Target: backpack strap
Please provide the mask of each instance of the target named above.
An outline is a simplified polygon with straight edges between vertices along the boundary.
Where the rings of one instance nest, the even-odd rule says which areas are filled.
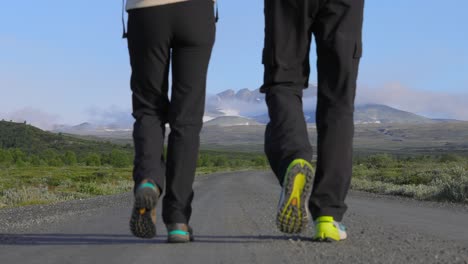
[[[127,33],[125,23],[125,0],[122,0],[122,22],[123,32],[122,37],[123,39],[127,38]]]
[[[216,8],[215,19],[216,24],[217,23],[219,19],[218,5],[218,1],[215,1]]]

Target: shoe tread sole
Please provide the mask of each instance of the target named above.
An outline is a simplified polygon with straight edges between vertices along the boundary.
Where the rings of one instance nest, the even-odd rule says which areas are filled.
[[[153,221],[152,216],[152,210],[156,210],[155,209],[158,199],[157,192],[150,188],[144,188],[137,191],[135,195],[135,200],[130,221],[130,229],[133,235],[137,237],[144,238],[152,238],[156,236],[156,227]]]
[[[286,176],[287,178],[285,184],[285,198],[279,208],[276,222],[280,231],[286,233],[298,233],[302,232],[309,221],[308,202],[312,190],[313,170],[309,165],[303,163],[299,163],[292,166],[288,171]]]

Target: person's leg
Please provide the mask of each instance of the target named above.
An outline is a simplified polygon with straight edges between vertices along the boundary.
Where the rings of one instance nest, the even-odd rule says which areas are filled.
[[[169,18],[164,11],[164,7],[153,7],[132,10],[129,12],[128,31],[128,44],[132,73],[131,80],[133,115],[135,119],[133,135],[135,148],[134,171],[133,175],[136,187],[142,180],[149,179],[159,186],[160,191],[164,190],[165,169],[163,157],[163,148],[166,122],[169,107],[168,90],[168,79],[170,55],[170,33]]]
[[[263,62],[265,69],[264,84],[260,91],[266,93],[266,101],[269,111],[270,121],[267,126],[265,134],[265,152],[268,158],[272,169],[283,188],[279,203],[276,223],[280,231],[288,233],[300,233],[307,223],[309,214],[307,206],[312,187],[313,175],[313,169],[310,163],[312,156],[312,148],[309,142],[302,104],[302,90],[308,86],[308,79],[310,70],[309,61],[309,53],[311,37],[310,27],[314,12],[319,7],[318,3],[305,0],[265,0],[265,47],[263,53]]]
[[[329,0],[320,10],[313,26],[317,45],[318,91],[317,114],[316,118],[318,137],[318,155],[316,176],[309,206],[314,219],[324,216],[330,216],[337,221],[341,221],[347,208],[345,201],[352,174],[352,149],[354,129],[353,116],[357,74],[362,45],[361,36],[364,0]]]
[[[173,18],[174,38],[172,54],[172,69],[173,81],[169,115],[170,132],[168,144],[167,163],[167,177],[166,192],[163,205],[163,219],[168,228],[174,224],[189,224],[192,209],[191,204],[194,195],[192,188],[198,156],[199,144],[199,135],[203,122],[207,71],[215,36],[215,20],[213,10],[213,2],[209,0],[200,0],[198,1],[189,1],[171,5],[173,10]]]
[[[156,235],[155,223],[156,219],[156,212],[155,208],[160,194],[164,187],[165,170],[163,157],[164,131],[169,105],[167,93],[168,88],[169,48],[170,29],[168,18],[160,6],[133,10],[129,12],[128,33],[128,45],[132,70],[131,82],[133,111],[133,115],[135,119],[133,135],[135,148],[134,171],[133,176],[135,184],[134,190],[135,196],[135,201],[130,222],[130,228],[135,237],[150,238]]]
[[[310,161],[312,157],[312,148],[309,142],[302,104],[302,90],[308,86],[309,68],[309,52],[311,35],[309,26],[311,21],[308,10],[310,8],[308,0],[293,1],[289,0],[265,0],[265,44],[263,52],[264,76],[264,83],[260,90],[266,94],[266,101],[269,112],[270,121],[267,125],[265,136],[265,151],[272,169],[282,186],[288,165],[296,158],[300,158]]]

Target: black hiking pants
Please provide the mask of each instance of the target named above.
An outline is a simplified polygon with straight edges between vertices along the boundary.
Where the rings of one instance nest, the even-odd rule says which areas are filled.
[[[145,178],[155,182],[161,192],[165,189],[163,204],[163,220],[166,224],[177,223],[188,223],[192,212],[193,184],[199,148],[199,134],[202,127],[205,101],[207,70],[215,37],[215,21],[212,0],[195,0],[190,1],[132,10],[129,11],[128,29],[128,45],[132,71],[131,82],[133,113],[135,119],[133,135],[135,150],[133,178],[137,187]],[[167,158],[164,158],[164,145],[165,129],[168,122],[170,130],[168,138]],[[170,99],[168,94],[169,72],[170,66],[172,71],[172,85]]]
[[[353,118],[357,76],[362,47],[362,29],[364,0],[265,0],[265,45],[263,55],[263,62],[265,69],[264,84],[260,90],[265,93],[270,119],[265,132],[265,151],[273,170],[281,184],[289,163],[296,158],[312,160],[312,150],[308,137],[302,102],[302,91],[308,84],[310,70],[309,61],[310,44],[313,35],[316,41],[317,51],[318,87],[316,121],[318,137],[317,148],[317,164],[313,190],[309,203],[309,207],[314,219],[320,216],[333,216],[337,221],[341,220],[347,208],[345,201],[352,174],[352,145],[354,130]]]

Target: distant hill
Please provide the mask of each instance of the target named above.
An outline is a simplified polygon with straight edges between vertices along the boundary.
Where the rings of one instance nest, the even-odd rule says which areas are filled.
[[[427,124],[439,122],[457,122],[454,120],[439,120],[431,119],[408,112],[396,109],[388,106],[376,104],[369,104],[365,105],[358,105],[355,109],[354,120],[356,124],[389,124],[393,123],[406,124]],[[316,112],[305,112],[304,115],[307,123],[315,123],[316,119]],[[256,116],[252,118],[260,123],[265,124],[269,121],[268,113]]]
[[[233,126],[252,125],[259,125],[261,124],[255,121],[256,120],[235,116],[221,116],[223,117],[218,117],[205,123],[203,127],[216,126]]]
[[[33,126],[22,123],[9,122],[5,121],[0,121],[0,147],[5,149],[12,148],[18,148],[27,153],[35,154],[40,153],[48,149],[52,149],[62,153],[69,151],[73,151],[78,155],[84,152],[88,153],[93,152],[99,153],[108,152],[116,148],[129,148],[129,146],[125,147],[120,146],[107,142],[86,140],[60,133],[56,134],[42,130]]]
[[[82,123],[78,125],[73,127],[74,130],[81,131],[87,131],[92,130],[96,128],[96,126],[95,126],[90,123],[86,122],[85,122],[83,123]]]
[[[250,126],[252,121],[245,121],[250,118],[260,124],[265,124],[269,122],[269,118],[265,100],[265,95],[260,93],[259,89],[251,90],[245,88],[237,91],[230,89],[211,96],[207,96],[204,118],[205,126],[217,126],[242,125],[248,122]],[[461,122],[457,120],[441,119],[432,119],[412,113],[384,105],[378,104],[366,104],[364,105],[356,105],[354,122],[358,124],[423,124],[442,123]],[[75,126],[61,125],[56,126],[52,131],[57,133],[59,132],[77,135],[90,135],[104,137],[110,135],[114,137],[124,138],[132,131],[134,119],[130,118],[126,119],[122,122],[116,123],[109,117],[109,122],[101,121],[103,123],[83,123]],[[316,123],[315,103],[317,91],[317,87],[311,84],[308,89],[303,90],[303,99],[305,110],[304,116],[308,124],[312,124]]]
[[[264,94],[260,94],[259,89],[254,90],[242,89],[236,92],[232,89],[219,93],[215,96],[208,99],[206,111],[210,117],[214,117],[230,115],[235,115],[253,119],[262,124],[266,124],[269,120],[264,98]],[[391,123],[412,124],[424,124],[438,122],[452,122],[449,120],[434,120],[412,113],[393,108],[385,105],[375,104],[366,104],[364,105],[357,105],[355,111],[355,123],[360,124],[387,124]],[[314,102],[317,90],[316,86],[310,84],[309,88],[304,90],[303,99],[310,103]],[[308,108],[304,113],[307,123],[315,123],[315,109]]]
[[[389,152],[400,155],[446,153],[459,153],[468,156],[468,122],[437,122],[432,123],[384,124],[360,124],[356,126],[355,139],[355,148],[357,153],[370,153]],[[29,125],[9,122],[0,122],[0,148],[18,148],[28,153],[39,153],[48,149],[53,149],[62,154],[68,150],[75,152],[79,157],[90,152],[103,153],[108,153],[114,149],[121,149],[129,153],[133,150],[131,132],[109,133],[100,137],[84,139],[64,134],[56,134],[44,131]],[[205,125],[200,136],[202,149],[242,151],[253,152],[259,152],[263,151],[265,127],[257,125],[238,125],[252,121],[248,119],[235,117],[222,117],[210,123],[213,125]],[[317,139],[315,126],[308,126],[310,143],[315,144]],[[110,144],[109,139],[120,144]]]
[[[385,124],[389,123],[412,124],[422,124],[435,123],[436,121],[416,114],[396,109],[388,106],[376,104],[369,104],[365,105],[360,105],[356,107],[355,112],[355,122],[359,124],[374,123],[380,123]]]
[[[462,122],[467,122],[465,121],[454,119],[443,119],[435,118],[437,119],[432,119],[433,121],[441,123],[446,123],[459,122],[457,123]]]
[[[452,122],[448,123],[436,122],[435,123],[415,124],[360,124],[356,125],[354,141],[355,152],[363,154],[370,153],[391,153],[404,156],[416,154],[424,154],[437,155],[443,153],[456,153],[464,155],[468,155],[468,122]],[[264,144],[265,126],[233,126],[229,127],[209,126],[202,129],[201,140],[201,145],[203,149],[242,151],[251,152],[261,152],[264,148]],[[316,127],[308,126],[309,142],[316,147],[317,137]]]

